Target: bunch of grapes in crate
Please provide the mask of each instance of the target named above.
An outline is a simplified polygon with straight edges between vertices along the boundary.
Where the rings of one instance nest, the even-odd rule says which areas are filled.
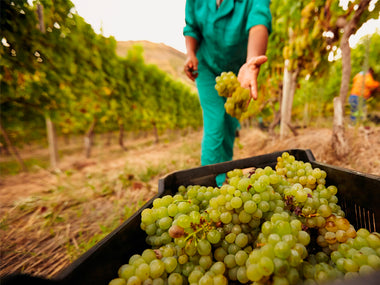
[[[345,213],[338,204],[337,194],[338,190],[334,185],[326,186],[326,172],[318,168],[313,168],[310,163],[295,160],[295,157],[285,151],[277,160],[275,169],[269,167],[246,170],[237,169],[227,172],[227,182],[221,187],[210,187],[198,185],[180,186],[175,196],[168,195],[155,199],[152,207],[143,210],[141,216],[141,228],[147,233],[146,240],[150,247],[139,253],[134,254],[118,271],[118,277],[110,281],[109,285],[126,284],[295,284],[302,282],[306,284],[319,284],[327,281],[366,275],[380,269],[380,235],[376,232],[371,233],[363,228],[356,230],[345,217]]]

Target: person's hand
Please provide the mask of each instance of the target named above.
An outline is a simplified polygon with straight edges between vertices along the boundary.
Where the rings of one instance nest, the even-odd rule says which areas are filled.
[[[198,60],[195,55],[188,55],[188,56],[185,62],[184,70],[187,76],[193,81],[197,78],[198,74]]]
[[[243,88],[251,89],[250,90],[250,95],[252,99],[256,100],[258,95],[258,88],[257,79],[260,69],[261,64],[265,63],[267,61],[267,57],[265,56],[259,56],[257,57],[253,57],[246,63],[240,68],[238,75],[238,80]]]

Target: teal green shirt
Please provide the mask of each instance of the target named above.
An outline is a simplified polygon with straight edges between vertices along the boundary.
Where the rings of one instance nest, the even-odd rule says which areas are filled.
[[[210,68],[214,73],[218,74],[224,71],[232,71],[237,73],[242,64],[246,61],[248,38],[250,28],[257,25],[263,25],[267,27],[269,34],[271,31],[271,21],[272,19],[269,7],[271,0],[224,0],[218,9],[215,0],[186,0],[185,18],[186,24],[183,31],[184,36],[190,36],[194,38],[198,41],[199,47],[197,54],[198,60]]]

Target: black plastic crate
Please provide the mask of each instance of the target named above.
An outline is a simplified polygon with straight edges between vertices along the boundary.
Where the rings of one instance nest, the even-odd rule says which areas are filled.
[[[345,212],[348,219],[356,228],[364,227],[371,231],[377,231],[380,227],[379,199],[380,183],[380,177],[329,165],[317,162],[311,151],[307,149],[290,149],[263,155],[180,171],[174,172],[159,180],[158,194],[148,202],[120,226],[53,278],[47,279],[31,276],[27,274],[13,274],[0,279],[0,285],[29,284],[58,284],[62,285],[75,284],[107,285],[113,278],[117,277],[117,272],[120,266],[128,262],[130,256],[136,253],[140,253],[149,246],[145,242],[146,233],[140,229],[141,213],[145,208],[150,208],[155,198],[170,194],[175,194],[179,186],[197,185],[216,186],[215,178],[218,174],[227,172],[236,168],[243,169],[255,167],[256,168],[268,166],[274,167],[277,162],[277,157],[286,151],[298,160],[312,163],[313,169],[317,167],[327,172],[327,185],[337,185],[339,196],[339,204]],[[349,281],[345,280],[344,284],[379,284],[380,271],[368,276]]]

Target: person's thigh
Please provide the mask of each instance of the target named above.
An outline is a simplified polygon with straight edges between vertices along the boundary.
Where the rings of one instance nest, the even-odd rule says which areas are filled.
[[[200,67],[199,68],[199,74],[196,81],[201,105],[203,114],[203,126],[204,130],[202,144],[202,165],[212,164],[224,161],[225,160],[225,156],[223,148],[223,143],[225,136],[225,110],[224,108],[225,98],[219,96],[215,88],[215,74],[205,68]]]

